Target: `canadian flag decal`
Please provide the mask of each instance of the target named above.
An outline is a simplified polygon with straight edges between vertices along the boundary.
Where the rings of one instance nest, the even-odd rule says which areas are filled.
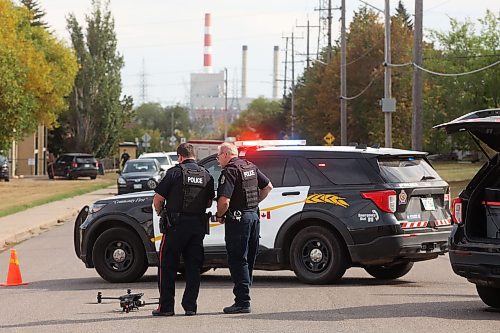
[[[271,214],[270,211],[266,211],[268,212],[261,212],[261,218],[271,219],[269,218],[271,218]]]

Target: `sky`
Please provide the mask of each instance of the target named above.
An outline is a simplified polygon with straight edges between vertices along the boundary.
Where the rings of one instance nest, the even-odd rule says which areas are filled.
[[[203,72],[204,13],[210,13],[212,18],[212,58],[213,72],[228,71],[228,97],[241,95],[242,46],[247,44],[247,96],[272,98],[273,46],[279,46],[279,95],[282,95],[285,61],[286,37],[294,36],[295,76],[299,76],[305,66],[307,26],[308,19],[310,26],[310,53],[316,53],[319,39],[324,46],[327,40],[318,37],[319,14],[320,4],[327,4],[329,0],[246,0],[110,0],[110,9],[115,21],[115,30],[118,41],[118,50],[124,57],[125,65],[122,71],[123,94],[133,96],[135,105],[139,105],[143,102],[157,102],[164,106],[178,104],[185,105],[189,104],[190,74]],[[445,31],[449,29],[450,17],[463,21],[467,18],[474,22],[485,15],[486,8],[500,14],[500,0],[423,0],[423,19],[424,33],[430,29]],[[69,13],[73,13],[82,26],[86,26],[85,18],[91,11],[91,0],[37,0],[46,13],[45,20],[57,37],[69,43],[69,34],[66,28],[66,19]],[[358,0],[346,0],[346,18],[348,27],[354,11],[365,4]],[[340,10],[333,10],[333,39],[338,39],[340,34]],[[404,4],[410,14],[414,14],[414,0],[404,0]],[[372,5],[383,10],[385,0],[366,0]],[[390,0],[391,14],[394,14],[398,1]],[[332,7],[340,7],[341,0],[331,0]],[[291,64],[288,62],[288,81],[291,75]],[[289,44],[288,61],[291,55],[291,44]],[[145,86],[145,94],[140,93]]]

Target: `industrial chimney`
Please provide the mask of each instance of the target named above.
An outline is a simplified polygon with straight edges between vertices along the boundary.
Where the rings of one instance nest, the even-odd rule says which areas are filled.
[[[279,58],[278,60],[279,54],[279,46],[274,46],[273,59],[273,84],[272,97],[273,99],[277,99],[278,95],[278,64]]]
[[[207,73],[212,73],[212,59],[211,48],[212,44],[211,31],[211,14],[206,12],[205,17],[205,24],[204,45],[204,72]]]
[[[248,49],[247,45],[243,45],[242,48],[242,78],[241,97],[246,99],[247,95],[247,53]]]

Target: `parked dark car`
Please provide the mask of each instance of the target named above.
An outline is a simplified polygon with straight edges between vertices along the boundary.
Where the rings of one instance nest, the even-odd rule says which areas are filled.
[[[156,159],[135,159],[133,160],[128,160],[121,172],[119,171],[120,175],[117,180],[118,194],[121,194],[155,189],[161,180],[164,174],[164,171]]]
[[[448,134],[460,132],[468,132],[472,137],[487,158],[487,162],[483,165],[464,190],[452,202],[452,217],[455,224],[449,240],[450,245],[449,256],[453,271],[476,285],[477,292],[484,303],[492,307],[500,308],[500,153],[500,109],[489,109],[470,113],[447,123],[435,126],[435,128],[445,128]]]
[[[53,163],[49,163],[48,168],[48,175],[50,179],[54,179],[54,177],[59,176],[71,179],[76,179],[79,177],[89,177],[92,179],[96,179],[98,171],[98,165],[94,155],[83,153],[67,153],[59,156]]]
[[[10,177],[9,168],[9,162],[7,158],[3,156],[0,155],[0,179],[4,179],[6,182],[9,181]]]

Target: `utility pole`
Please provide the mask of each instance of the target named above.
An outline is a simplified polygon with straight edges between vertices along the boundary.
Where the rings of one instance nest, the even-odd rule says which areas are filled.
[[[422,122],[422,92],[423,86],[422,73],[420,69],[414,66],[413,75],[412,104],[412,150],[422,151],[422,145],[423,129]],[[422,52],[423,26],[422,22],[423,18],[423,0],[415,0],[414,42],[413,45],[413,63],[419,66],[422,66]]]
[[[289,37],[284,37],[286,42],[285,43],[285,61],[284,76],[283,95],[283,99],[287,98],[286,97],[287,81],[287,72],[288,54],[288,43]]]
[[[310,65],[310,28],[313,27],[320,27],[319,25],[317,26],[311,26],[308,18],[307,23],[307,25],[305,26],[301,26],[297,25],[296,27],[303,28],[307,28],[306,39],[307,50],[306,57],[306,68],[309,69]]]
[[[228,126],[227,122],[228,122],[227,116],[228,110],[227,104],[228,94],[227,92],[228,88],[228,79],[227,68],[224,68],[225,77],[224,82],[225,87],[224,90],[225,103],[224,116],[224,141],[228,140],[227,139],[228,131]]]
[[[145,61],[143,57],[142,62],[142,71],[140,77],[141,75],[141,91],[140,96],[141,104],[143,104],[146,102],[147,98],[147,82],[146,77],[147,75],[145,69]]]
[[[346,18],[345,20],[346,9],[345,0],[342,0],[341,5],[341,68],[340,72],[341,98],[340,103],[341,137],[341,145],[346,147],[347,143],[347,100],[343,97],[347,96],[346,77]]]
[[[295,89],[294,70],[294,34],[292,31],[292,38],[291,36],[292,42],[292,48],[291,52],[292,52],[291,56],[292,66],[292,76],[291,81],[292,79],[292,86],[291,84],[292,89],[291,94],[291,138],[293,141],[294,137],[294,120],[295,122],[294,101],[295,98],[294,93]]]
[[[380,9],[362,0],[359,1],[383,13],[385,17],[385,29],[384,33],[385,37],[384,50],[384,97],[381,101],[382,111],[384,113],[385,129],[385,147],[392,148],[392,113],[396,111],[396,100],[392,98],[391,67],[391,35],[391,28],[390,5],[389,0],[385,0],[385,7],[383,11]]]
[[[392,112],[395,112],[395,106],[396,102],[392,97],[391,66],[390,68],[391,60],[391,28],[390,5],[389,0],[385,0],[385,8],[384,12],[385,18],[385,45],[384,49],[385,57],[384,65],[385,69],[384,76],[384,98],[382,101],[382,110],[384,114],[385,120],[385,147],[392,148]]]

